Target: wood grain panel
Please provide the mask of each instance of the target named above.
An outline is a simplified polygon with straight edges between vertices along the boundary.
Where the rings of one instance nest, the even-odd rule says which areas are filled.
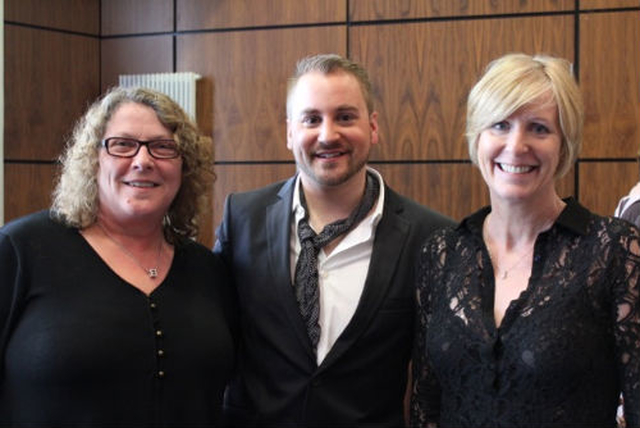
[[[173,36],[149,36],[147,37],[139,37],[108,39],[101,40],[101,65],[102,69],[101,78],[101,86],[103,90],[118,83],[118,74],[134,74],[168,72],[173,72]]]
[[[370,165],[375,169],[380,172],[388,185],[399,193],[422,204],[451,217],[458,221],[483,206],[489,204],[489,195],[485,184],[477,168],[469,163],[435,164],[376,164]]]
[[[349,16],[352,21],[369,21],[385,19],[406,19],[479,15],[515,13],[544,12],[551,12],[573,10],[574,6],[574,0],[501,0],[497,1],[477,0],[433,0],[429,1],[421,0],[349,0]]]
[[[205,212],[197,221],[200,226],[198,235],[195,240],[209,248],[212,248],[214,241],[213,212],[214,214],[213,205],[213,193],[209,195],[208,202],[208,206],[211,208]]]
[[[351,56],[368,68],[374,86],[381,133],[381,145],[374,155],[379,160],[468,159],[468,153],[463,136],[468,92],[489,61],[507,52],[520,51],[531,53],[545,52],[573,59],[573,22],[571,16],[550,16],[522,18],[432,22],[351,27],[349,40]]]
[[[78,32],[98,35],[100,23],[100,0],[4,0],[4,19],[8,21]]]
[[[579,188],[579,194],[580,202],[595,213],[602,215],[612,215],[620,198],[627,195],[632,186],[638,181],[639,171],[639,165],[635,162],[582,162],[579,166],[580,175]]]
[[[640,7],[640,0],[580,0],[580,10],[599,9],[604,9],[624,7]]]
[[[563,198],[571,196],[576,197],[577,193],[575,186],[576,176],[579,173],[575,166],[570,169],[566,175],[556,182],[556,190],[559,196]]]
[[[342,22],[346,22],[346,0],[333,0],[311,1],[288,0],[177,0],[177,26],[179,31],[192,30],[265,26]]]
[[[584,142],[581,157],[635,157],[638,151],[640,139],[640,22],[637,11],[630,12],[598,13],[583,15],[580,19],[580,81],[585,100],[585,109],[586,113]]]
[[[281,180],[287,179],[295,174],[295,165],[293,164],[263,164],[243,165],[239,164],[233,165],[216,165],[216,171],[217,179],[214,185],[213,224],[214,229],[218,227],[222,218],[225,200],[228,194],[256,189]]]
[[[56,164],[19,164],[5,163],[4,168],[4,178],[6,186],[5,193],[5,222],[6,222],[33,212],[49,208],[51,201],[51,196],[55,183],[55,178],[58,172]]]
[[[193,71],[201,75],[208,85],[207,94],[212,97],[213,117],[208,119],[213,123],[213,135],[217,161],[250,160],[292,160],[292,155],[286,147],[286,80],[292,72],[296,61],[306,55],[323,52],[333,52],[344,55],[346,46],[346,29],[332,27],[317,27],[241,32],[233,32],[181,35],[177,41],[177,67],[179,71]],[[208,125],[199,122],[204,129]]]
[[[5,26],[5,159],[51,160],[58,157],[63,146],[63,136],[70,132],[74,122],[80,117],[89,102],[99,94],[99,41],[93,38],[8,25]]]
[[[160,32],[172,32],[174,29],[174,0],[109,0],[105,1],[101,1],[101,9],[102,35],[131,34],[136,34]]]

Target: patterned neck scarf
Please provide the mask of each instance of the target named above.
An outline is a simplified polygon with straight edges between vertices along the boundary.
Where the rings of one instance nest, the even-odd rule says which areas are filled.
[[[366,182],[365,192],[360,203],[351,213],[348,217],[329,224],[324,227],[320,234],[316,234],[309,224],[309,211],[307,207],[302,186],[300,184],[300,202],[305,211],[305,216],[298,222],[298,232],[301,248],[295,271],[295,291],[301,314],[306,326],[314,350],[316,350],[320,336],[319,313],[319,296],[317,258],[321,249],[338,237],[348,232],[362,221],[370,211],[377,200],[380,190],[380,184],[377,178],[368,172]]]

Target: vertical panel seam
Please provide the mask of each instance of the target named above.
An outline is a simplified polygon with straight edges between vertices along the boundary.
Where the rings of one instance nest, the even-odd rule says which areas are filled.
[[[173,23],[172,46],[172,60],[173,62],[172,67],[173,73],[177,72],[177,0],[173,0]]]
[[[574,74],[576,79],[580,84],[580,0],[575,0],[574,23]],[[574,194],[576,201],[580,202],[580,186],[579,159],[576,160],[574,171]]]

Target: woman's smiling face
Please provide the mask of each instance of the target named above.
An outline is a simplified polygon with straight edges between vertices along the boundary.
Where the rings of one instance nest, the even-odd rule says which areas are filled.
[[[521,108],[507,118],[490,126],[481,132],[478,143],[478,166],[490,192],[492,200],[522,201],[539,196],[549,196],[548,192],[555,193],[555,175],[559,164],[562,139],[562,133],[559,123],[557,105],[550,96],[543,96]]]
[[[120,223],[130,220],[145,220],[160,221],[168,210],[181,185],[182,157],[167,159],[156,159],[149,154],[148,147],[142,146],[134,157],[124,158],[109,155],[104,148],[100,149],[98,177],[99,207],[99,215]],[[107,124],[104,137],[126,137],[143,141],[160,140],[173,140],[173,135],[160,121],[152,107],[132,102],[127,102],[118,107]]]

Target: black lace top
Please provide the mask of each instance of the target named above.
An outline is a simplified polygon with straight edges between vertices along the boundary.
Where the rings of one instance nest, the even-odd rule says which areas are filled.
[[[572,199],[567,199],[567,205],[551,229],[539,235],[535,243],[532,271],[527,289],[509,305],[499,329],[494,322],[494,273],[487,249],[482,238],[482,224],[491,208],[485,208],[467,218],[455,229],[445,229],[434,236],[422,249],[418,287],[418,323],[414,360],[414,387],[411,405],[411,425],[419,426],[435,423],[440,427],[616,427],[615,415],[620,392],[624,394],[627,427],[640,427],[640,310],[638,278],[640,274],[640,231],[628,222],[592,214]]]

